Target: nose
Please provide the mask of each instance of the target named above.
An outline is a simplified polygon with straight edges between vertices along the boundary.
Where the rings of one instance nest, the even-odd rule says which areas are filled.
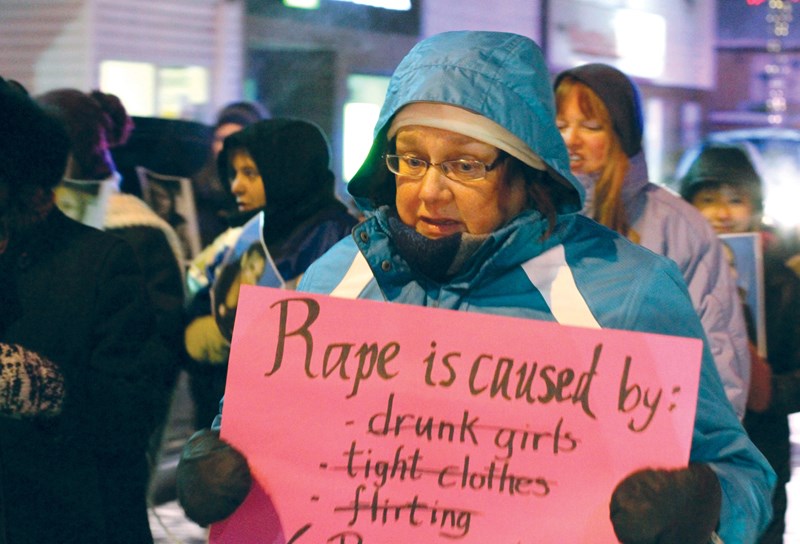
[[[573,147],[579,144],[580,140],[578,132],[572,127],[565,127],[560,129],[560,132],[566,146],[569,148]]]
[[[244,190],[244,184],[241,179],[241,177],[237,174],[231,182],[231,191],[234,195],[238,195],[243,194]]]
[[[726,204],[719,204],[715,209],[715,214],[717,218],[723,220],[731,218],[730,207]]]
[[[449,194],[449,189],[447,185],[447,179],[440,167],[430,165],[425,174],[420,180],[419,192],[418,195],[421,200],[429,202],[441,199]]]

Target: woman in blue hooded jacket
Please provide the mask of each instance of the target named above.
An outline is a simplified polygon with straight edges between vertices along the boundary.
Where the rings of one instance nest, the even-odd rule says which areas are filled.
[[[519,35],[491,32],[452,32],[425,39],[406,56],[392,77],[368,157],[347,188],[365,214],[365,220],[307,270],[298,289],[315,293],[521,317],[568,324],[705,338],[680,274],[673,262],[648,252],[580,214],[584,190],[570,172],[566,149],[555,125],[554,103],[546,65],[537,44]],[[751,542],[770,518],[769,496],[775,475],[745,435],[725,395],[707,346],[704,355],[690,467],[673,471],[645,470],[626,477],[611,498],[611,519],[622,542],[707,542],[716,530],[726,542]],[[240,454],[211,432],[195,436],[186,447],[179,470],[179,498],[189,517],[209,522],[224,518],[237,507],[236,491],[247,492],[246,463]]]

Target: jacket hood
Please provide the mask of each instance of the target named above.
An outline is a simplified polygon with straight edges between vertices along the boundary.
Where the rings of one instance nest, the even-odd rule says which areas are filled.
[[[247,151],[255,163],[264,184],[266,203],[264,210],[264,234],[266,243],[284,238],[300,222],[310,217],[316,212],[333,204],[340,204],[335,195],[334,176],[329,168],[330,156],[328,143],[322,132],[316,125],[303,120],[279,118],[259,121],[227,137],[218,159],[219,178],[230,192],[231,170],[230,161],[233,151],[240,149]]]
[[[590,63],[566,70],[557,75],[553,86],[557,88],[560,82],[568,77],[575,79],[590,88],[600,99],[606,107],[612,120],[614,130],[619,138],[624,151],[628,157],[633,157],[642,151],[642,140],[644,127],[641,97],[638,87],[627,75],[612,66],[600,63]]]
[[[392,76],[381,112],[375,127],[373,144],[364,163],[348,185],[348,191],[362,209],[371,210],[382,204],[394,204],[394,179],[383,164],[382,155],[387,149],[387,131],[395,114],[406,105],[417,102],[429,102],[453,105],[483,116],[503,127],[527,145],[544,163],[551,184],[558,213],[571,213],[581,210],[584,193],[582,186],[570,171],[567,151],[555,124],[555,109],[550,77],[541,51],[537,44],[526,37],[509,33],[478,31],[458,31],[439,34],[418,43],[403,59]]]

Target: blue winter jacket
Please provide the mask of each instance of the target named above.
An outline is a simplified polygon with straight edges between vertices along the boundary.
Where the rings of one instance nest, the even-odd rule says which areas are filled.
[[[700,338],[705,342],[691,462],[708,463],[720,478],[723,494],[719,534],[727,544],[753,542],[771,516],[770,496],[775,474],[747,437],[725,394],[703,331],[681,275],[673,262],[635,245],[615,233],[576,213],[582,208],[583,189],[569,171],[568,156],[554,122],[555,116],[549,75],[538,46],[528,39],[517,35],[488,32],[456,32],[437,35],[416,46],[399,65],[391,81],[375,132],[375,141],[367,159],[348,187],[367,219],[307,270],[298,289],[311,292],[529,318],[564,323]],[[546,237],[547,221],[537,210],[525,211],[490,235],[452,278],[440,284],[414,271],[395,249],[388,223],[394,183],[380,159],[387,146],[385,134],[394,114],[405,105],[419,100],[457,105],[494,120],[527,143],[545,162],[551,182],[560,188],[557,222],[553,233]]]

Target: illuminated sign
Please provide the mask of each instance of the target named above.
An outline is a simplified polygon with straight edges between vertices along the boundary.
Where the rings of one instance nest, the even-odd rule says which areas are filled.
[[[340,2],[345,2],[367,6],[400,11],[407,11],[411,9],[411,0],[333,0]]]
[[[280,0],[267,2],[263,0],[245,0],[246,15],[273,18],[284,18],[307,24],[314,24],[327,27],[336,26],[362,30],[419,36],[420,32],[420,0]]]
[[[347,3],[370,7],[399,11],[408,11],[412,9],[411,0],[332,0],[330,1]],[[319,9],[320,5],[320,0],[283,0],[283,5],[290,8],[307,9]]]

